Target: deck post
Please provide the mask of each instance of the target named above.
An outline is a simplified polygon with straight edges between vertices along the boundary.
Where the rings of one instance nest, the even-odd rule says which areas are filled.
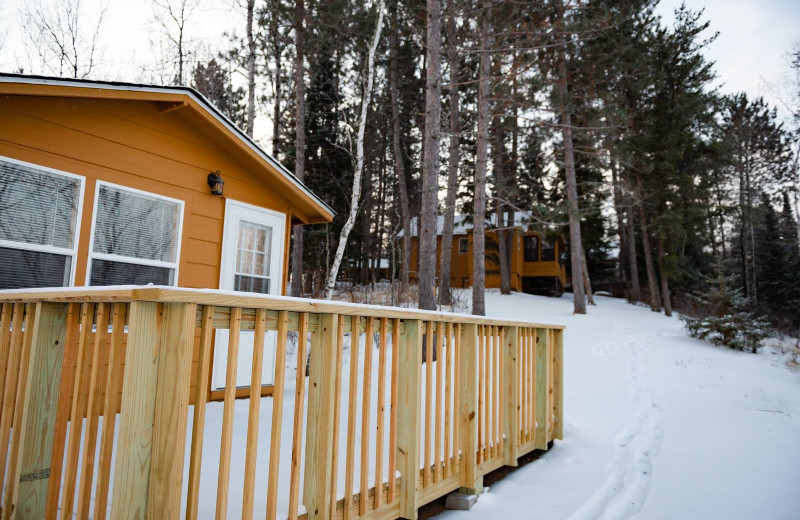
[[[403,320],[404,328],[400,339],[398,356],[397,445],[397,468],[402,474],[400,493],[400,517],[409,520],[415,520],[417,516],[420,468],[420,438],[421,404],[420,393],[422,358],[422,339],[423,323],[420,319]]]
[[[554,395],[553,399],[554,405],[553,415],[554,419],[554,439],[563,440],[563,342],[563,330],[552,330],[553,340],[553,383]]]
[[[14,486],[9,486],[11,495],[5,502],[10,514],[19,519],[44,519],[51,458],[59,396],[58,392],[65,346],[68,304],[63,303],[37,303],[34,320],[32,325],[28,369],[23,396],[19,432],[14,434],[14,438],[20,442],[15,474],[9,476],[9,483],[18,483],[14,492]]]
[[[196,304],[135,301],[130,303],[128,340],[126,354],[112,505],[112,518],[153,518],[176,519],[180,516],[180,500],[189,400],[189,384],[191,371],[196,309]]]
[[[461,329],[461,338],[460,343],[461,349],[459,361],[460,365],[459,369],[461,375],[459,381],[460,406],[459,421],[462,465],[461,470],[461,485],[460,492],[468,494],[481,494],[483,487],[483,476],[477,474],[477,452],[478,448],[477,435],[477,421],[478,379],[477,366],[478,360],[477,337],[477,324],[464,324]]]
[[[504,387],[501,394],[504,404],[503,408],[504,444],[504,465],[517,467],[519,430],[518,415],[520,407],[519,398],[518,363],[518,326],[509,326],[506,330],[502,363]]]
[[[339,322],[337,314],[320,314],[316,330],[311,332],[310,366],[308,388],[308,399],[303,503],[307,507],[307,520],[329,519],[331,503],[335,498],[332,494],[331,483],[333,468],[333,449],[332,434],[335,414],[339,411],[334,409],[336,372],[336,354]]]
[[[552,412],[547,409],[549,387],[547,379],[548,368],[547,343],[548,330],[541,328],[536,329],[535,354],[535,396],[534,400],[535,410],[535,449],[546,450],[548,445],[547,436],[548,415]]]

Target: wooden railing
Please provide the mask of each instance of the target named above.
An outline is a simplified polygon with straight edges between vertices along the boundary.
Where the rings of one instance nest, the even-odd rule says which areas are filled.
[[[1,519],[18,518],[222,518],[231,517],[371,519],[416,518],[417,508],[455,489],[481,490],[483,475],[503,465],[516,465],[520,456],[563,436],[562,326],[391,308],[154,287],[120,288],[1,292],[0,341],[0,480],[4,486]],[[207,403],[216,329],[229,329],[224,404]],[[240,331],[255,331],[249,407],[235,405]],[[276,331],[273,398],[261,398],[264,331]],[[296,358],[296,372],[286,381],[287,351]],[[306,379],[306,348],[310,348],[309,374]]]

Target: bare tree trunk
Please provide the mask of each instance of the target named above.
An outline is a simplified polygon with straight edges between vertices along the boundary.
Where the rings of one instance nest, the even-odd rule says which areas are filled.
[[[639,184],[637,203],[639,211],[642,240],[648,282],[649,302],[652,311],[656,312],[660,312],[659,293],[656,277],[652,251],[648,229],[648,222],[647,215],[642,196],[641,184]]]
[[[273,8],[273,14],[270,23],[270,33],[273,40],[273,59],[275,70],[275,79],[273,84],[274,88],[273,94],[274,98],[273,105],[273,120],[272,153],[277,158],[278,151],[280,150],[280,128],[281,110],[280,106],[281,94],[281,77],[282,73],[281,68],[281,48],[279,42],[279,32],[277,16],[280,0],[274,0],[276,5]]]
[[[668,276],[665,270],[665,250],[663,238],[659,237],[657,243],[659,268],[661,283],[661,294],[664,311],[666,316],[672,316],[672,311],[668,279]]]
[[[635,224],[635,218],[634,205],[631,195],[628,198],[628,206],[626,211],[627,245],[628,263],[630,270],[631,289],[628,299],[632,302],[641,301],[641,291],[638,268],[638,264],[636,247]]]
[[[424,139],[425,143],[422,178],[422,206],[420,215],[419,254],[418,264],[419,280],[419,309],[436,310],[436,301],[434,291],[436,283],[436,251],[439,163],[439,154],[441,115],[441,5],[439,0],[427,0],[427,43],[426,47],[427,59],[426,82],[426,111]]]
[[[296,48],[295,69],[296,127],[295,144],[295,176],[303,182],[305,171],[305,102],[304,95],[305,91],[304,80],[304,23],[305,11],[304,0],[296,0],[295,9],[295,44]],[[302,226],[298,225],[293,227],[292,273],[291,294],[298,297],[303,295],[303,285],[302,280],[304,235]]]
[[[564,163],[567,191],[569,224],[570,232],[571,271],[572,284],[575,314],[586,314],[586,299],[583,281],[584,279],[581,229],[574,159],[573,140],[568,93],[567,74],[566,41],[564,17],[564,8],[559,0],[559,30],[561,31],[560,42],[561,47],[558,51],[558,62],[559,78],[557,84],[560,105],[559,110],[561,115],[562,135],[564,146]]]
[[[401,145],[401,131],[399,109],[399,96],[397,82],[398,73],[397,68],[397,3],[394,4],[392,14],[392,26],[390,38],[390,72],[389,77],[392,114],[392,140],[395,174],[397,179],[398,187],[402,228],[402,243],[400,276],[401,286],[401,291],[407,291],[409,284],[409,279],[411,244],[410,210],[407,184]]]
[[[450,17],[447,23],[448,49],[447,53],[450,72],[449,103],[450,114],[449,119],[450,129],[447,189],[442,237],[439,285],[439,292],[438,297],[440,305],[448,305],[452,303],[451,287],[451,267],[453,232],[456,200],[458,188],[458,174],[460,158],[460,143],[461,125],[458,88],[459,74],[458,52],[455,13],[451,13]]]
[[[593,292],[591,284],[591,281],[588,269],[588,263],[586,257],[585,249],[581,243],[582,268],[583,272],[584,288],[586,295],[587,300],[590,305],[596,305],[593,298]]]
[[[247,127],[246,132],[249,137],[253,137],[255,114],[255,72],[256,50],[256,44],[253,32],[253,21],[255,0],[248,0],[247,5],[247,19],[246,26],[248,49],[248,93],[247,116]]]
[[[505,183],[505,154],[504,134],[502,126],[504,122],[502,116],[495,118],[494,130],[495,152],[493,156],[494,169],[496,184],[496,201],[495,208],[497,229],[498,257],[500,276],[501,294],[508,295],[511,291],[510,283],[509,256],[505,215],[505,206],[504,201],[506,196]]]
[[[476,149],[476,161],[474,191],[473,257],[473,280],[472,313],[476,315],[485,315],[485,232],[486,179],[490,113],[489,100],[490,53],[489,55],[491,33],[489,16],[490,2],[486,0],[482,3],[482,10],[480,16],[480,45],[481,49],[479,67],[478,102]]]
[[[356,145],[357,149],[356,162],[350,205],[350,212],[341,232],[337,248],[330,271],[326,280],[325,299],[331,299],[349,235],[358,213],[362,175],[364,167],[364,139],[369,108],[374,80],[374,66],[375,56],[383,25],[384,11],[384,1],[380,0],[377,7],[378,13],[378,20],[368,54],[367,80],[362,101],[360,121]]]
[[[618,257],[619,267],[619,275],[625,288],[626,295],[630,298],[630,270],[626,256],[627,248],[627,236],[624,218],[624,212],[622,190],[618,173],[616,159],[613,154],[610,154],[609,161],[612,178],[613,195],[619,242],[619,253]]]

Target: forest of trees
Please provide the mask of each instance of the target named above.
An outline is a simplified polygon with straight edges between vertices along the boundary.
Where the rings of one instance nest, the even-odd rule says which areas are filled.
[[[450,304],[449,247],[443,251],[440,272],[436,263],[436,216],[444,216],[444,243],[449,244],[455,215],[462,214],[473,222],[475,264],[472,311],[483,315],[484,247],[498,255],[503,292],[509,292],[510,236],[504,229],[516,211],[528,215],[531,229],[566,236],[576,313],[585,313],[596,289],[611,291],[665,313],[710,314],[707,295],[725,285],[752,312],[786,333],[800,332],[800,181],[800,105],[786,107],[788,118],[764,101],[744,94],[723,95],[716,86],[714,65],[704,55],[716,34],[704,14],[682,6],[669,21],[655,15],[656,0],[544,0],[530,3],[501,0],[354,1],[350,0],[243,0],[237,5],[246,21],[244,34],[230,34],[225,50],[202,58],[187,50],[184,29],[199,0],[158,0],[152,7],[165,32],[162,79],[196,87],[252,136],[256,116],[269,119],[271,142],[261,143],[338,212],[334,223],[294,229],[291,291],[293,295],[329,295],[336,279],[366,286],[383,280],[380,259],[389,260],[389,277],[401,296],[413,294],[422,309]],[[409,291],[410,220],[419,216],[420,266],[418,290]],[[92,76],[85,63],[62,56],[62,74]],[[794,99],[800,99],[800,49],[793,60]],[[499,223],[496,244],[486,238],[491,213]]]

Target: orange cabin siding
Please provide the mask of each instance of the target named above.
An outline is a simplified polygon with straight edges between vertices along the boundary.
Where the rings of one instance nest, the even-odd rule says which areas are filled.
[[[192,288],[219,288],[226,198],[286,214],[282,291],[286,291],[291,223],[330,220],[324,215],[313,215],[313,205],[285,186],[285,180],[273,179],[262,163],[233,145],[231,139],[212,126],[203,113],[184,102],[168,105],[131,92],[130,99],[117,99],[101,89],[80,89],[76,97],[56,92],[71,92],[63,86],[46,95],[11,93],[8,84],[2,84],[0,91],[0,156],[79,175],[85,178],[83,203],[80,219],[74,286],[85,286],[96,182],[103,181],[181,200],[184,204],[177,286]],[[220,170],[224,180],[224,197],[211,195],[207,182],[208,172]],[[195,339],[195,364],[199,338]],[[187,96],[175,95],[178,102]],[[191,386],[195,385],[193,369]],[[27,86],[13,85],[19,90]]]
[[[566,286],[566,272],[564,267],[558,260],[558,254],[564,250],[564,245],[562,239],[556,240],[556,261],[525,262],[523,254],[523,237],[532,235],[541,236],[537,233],[527,233],[515,228],[512,238],[511,263],[511,289],[515,291],[522,291],[522,278],[527,277],[547,277],[558,278],[562,286]],[[473,270],[473,238],[471,233],[466,235],[454,235],[451,257],[451,287],[456,288],[471,287]],[[496,260],[500,256],[496,245],[491,248],[489,244],[496,244],[497,238],[497,231],[487,231],[487,243],[485,263],[486,274],[485,279],[485,287],[490,288],[499,288],[501,284],[499,265]],[[413,282],[417,280],[419,246],[418,237],[411,237],[411,254],[410,277]],[[442,237],[437,235],[436,272],[438,276],[441,271],[441,247]],[[468,248],[466,253],[459,253],[459,241],[465,238],[468,242]]]

